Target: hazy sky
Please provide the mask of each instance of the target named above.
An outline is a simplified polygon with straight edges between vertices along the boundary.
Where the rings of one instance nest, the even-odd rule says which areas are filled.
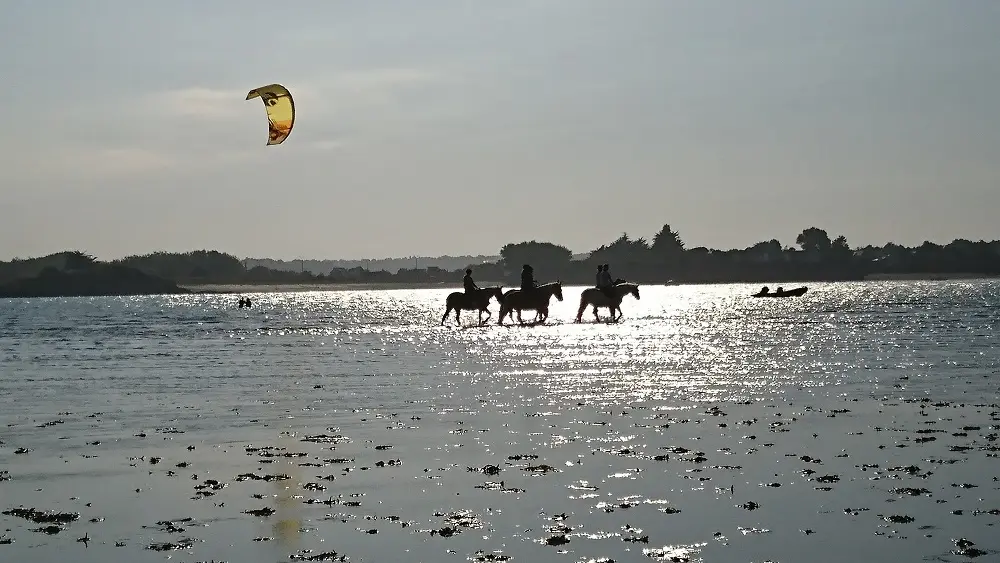
[[[494,253],[507,241],[551,240],[583,253],[622,234],[650,237],[668,221],[692,247],[740,248],[774,237],[790,245],[801,229],[815,224],[856,244],[1000,238],[1000,7],[996,0],[685,1],[656,0],[354,1],[262,1],[6,0],[0,20],[0,74],[3,78],[6,126],[0,129],[0,258],[35,256],[75,247],[105,258],[162,250],[218,249],[242,256],[337,258]],[[262,101],[244,101],[247,90],[274,82],[285,84],[296,97],[297,121],[285,144],[269,147]]]

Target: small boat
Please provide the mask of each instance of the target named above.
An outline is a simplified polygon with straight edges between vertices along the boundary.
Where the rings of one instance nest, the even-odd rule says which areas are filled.
[[[807,287],[804,286],[788,290],[783,290],[772,292],[760,292],[752,295],[752,297],[794,297],[801,296],[807,292]]]

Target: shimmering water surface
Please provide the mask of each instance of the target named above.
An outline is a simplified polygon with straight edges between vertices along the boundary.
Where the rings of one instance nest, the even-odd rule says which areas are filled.
[[[0,511],[0,561],[280,561],[301,560],[412,561],[938,561],[1000,560],[1000,462],[997,458],[1000,282],[814,283],[804,298],[751,299],[755,286],[641,286],[641,300],[625,299],[620,324],[572,323],[581,289],[568,286],[544,326],[496,327],[495,316],[486,327],[440,323],[446,289],[256,294],[254,309],[239,310],[232,295],[0,301]],[[48,522],[27,508],[68,514],[65,522]]]

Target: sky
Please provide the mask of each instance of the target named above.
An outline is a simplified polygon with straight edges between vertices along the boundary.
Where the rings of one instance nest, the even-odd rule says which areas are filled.
[[[0,75],[4,78],[7,127],[0,128],[0,260],[77,249],[108,259],[151,252],[214,249],[242,256],[291,259],[496,254],[505,243],[544,239],[584,253],[625,233],[649,239],[668,222],[691,247],[742,248],[774,237],[789,245],[804,228],[816,225],[857,245],[1000,238],[1000,1],[839,0],[835,2],[674,0],[339,1],[333,0],[259,1],[7,0],[0,23]],[[267,123],[261,99],[245,100],[248,90],[277,81],[291,90],[297,107],[294,129],[283,145],[267,146]]]

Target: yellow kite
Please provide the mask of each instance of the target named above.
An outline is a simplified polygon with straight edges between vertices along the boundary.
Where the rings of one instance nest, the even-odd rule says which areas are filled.
[[[294,124],[295,116],[294,102],[290,93],[285,87],[278,84],[271,84],[250,91],[247,95],[246,101],[259,96],[263,101],[268,118],[269,128],[269,137],[267,145],[276,145],[282,143],[290,133]]]

